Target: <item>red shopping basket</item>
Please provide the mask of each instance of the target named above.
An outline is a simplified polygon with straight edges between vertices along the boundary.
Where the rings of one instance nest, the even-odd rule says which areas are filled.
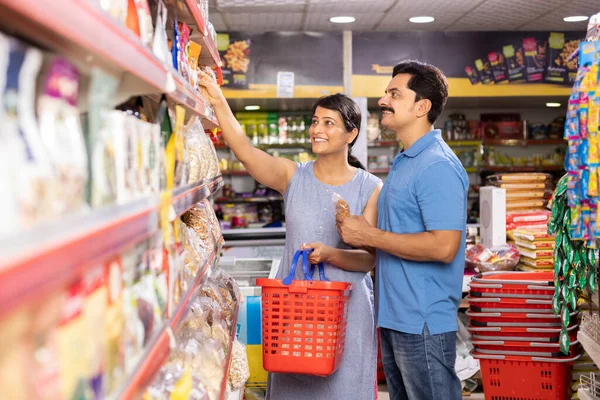
[[[571,373],[573,364],[582,354],[568,358],[552,358],[487,355],[472,352],[473,357],[480,360],[480,366],[486,399],[491,400],[502,400],[506,399],[517,400],[561,400],[570,399],[571,393]]]
[[[270,279],[257,279],[256,284],[262,287],[262,312],[263,366],[266,371],[278,373],[288,373],[327,376],[334,372],[340,365],[343,358],[349,298],[351,284],[343,282],[330,282],[325,279],[323,265],[319,264],[320,281],[312,281],[314,266],[308,271],[308,250],[295,252],[289,276],[282,280]],[[296,266],[301,256],[305,281],[294,280]]]

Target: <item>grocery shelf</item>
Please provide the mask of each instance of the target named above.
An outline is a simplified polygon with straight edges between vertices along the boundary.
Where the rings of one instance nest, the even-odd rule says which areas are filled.
[[[577,338],[582,345],[585,350],[592,359],[596,365],[600,365],[600,343],[597,343],[594,339],[589,336],[583,331],[580,329],[577,334]]]
[[[374,148],[381,147],[399,147],[399,142],[397,141],[377,141],[368,144],[368,147]]]
[[[447,144],[451,147],[478,147],[482,145],[482,142],[479,140],[455,140],[451,141],[446,141]]]
[[[159,201],[156,195],[150,198],[144,198],[125,205],[117,205],[95,210],[87,214],[70,216],[59,221],[53,222],[2,240],[0,244],[0,315],[27,300],[39,298],[68,283],[75,277],[79,276],[88,268],[104,260],[108,257],[158,232],[159,226]],[[223,183],[222,176],[197,183],[175,190],[172,201],[176,214],[181,215],[197,202],[207,197],[221,187]]]
[[[484,166],[481,168],[483,171],[496,172],[542,172],[561,171],[564,167],[560,165],[547,165],[545,166]]]
[[[219,190],[223,185],[223,181],[222,177],[218,177],[201,185],[194,183],[174,190],[172,201],[173,207],[176,215],[179,216],[183,214],[199,202],[209,197],[213,193]]]
[[[238,298],[235,304],[235,306],[231,328],[230,336],[230,340],[227,357],[226,358],[225,372],[221,386],[221,393],[219,399],[222,400],[226,400],[225,398],[227,391],[226,385],[228,384],[228,374],[231,364],[233,344],[236,338],[237,330],[237,323],[239,311],[240,303],[240,297],[238,293]]]
[[[229,198],[223,197],[215,199],[215,203],[266,203],[276,201],[283,201],[283,196],[268,196],[266,197],[253,197],[243,198],[239,197],[233,198]]]
[[[217,125],[210,106],[190,84],[178,75],[176,71],[163,65],[148,48],[143,45],[138,37],[117,22],[107,13],[85,0],[61,0],[49,1],[27,0],[0,0],[0,25],[11,28],[9,32],[23,37],[76,61],[81,69],[91,68],[97,66],[110,73],[121,78],[119,100],[123,101],[134,95],[157,93],[166,93],[171,99],[208,119],[211,125]]]
[[[178,305],[171,317],[156,334],[154,340],[151,340],[146,350],[141,357],[139,362],[133,373],[125,380],[126,384],[119,392],[119,396],[117,398],[126,400],[128,399],[141,398],[146,387],[151,383],[153,378],[163,365],[170,352],[173,333],[178,327],[189,309],[189,306],[202,282],[208,268],[213,263],[217,256],[215,248],[209,258],[201,269]]]
[[[187,7],[195,22],[195,24],[201,35],[201,44],[203,49],[208,49],[210,58],[205,53],[201,53],[199,61],[202,64],[209,65],[213,65],[220,68],[222,64],[217,48],[208,31],[206,23],[199,8],[196,0],[185,0]],[[197,39],[196,35],[193,39]]]
[[[566,144],[565,140],[561,139],[544,139],[540,140],[518,139],[483,139],[483,146],[519,146],[524,147],[529,146],[552,145],[562,145]]]
[[[474,173],[479,171],[479,167],[473,166],[469,167],[465,167],[465,171],[468,173]]]

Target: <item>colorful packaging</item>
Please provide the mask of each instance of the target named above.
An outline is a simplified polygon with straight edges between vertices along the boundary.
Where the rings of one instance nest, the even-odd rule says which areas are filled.
[[[472,85],[477,85],[480,81],[479,76],[476,69],[471,66],[467,66],[466,68],[465,66],[465,71]]]
[[[503,53],[498,52],[491,52],[488,54],[488,58],[492,71],[493,77],[495,82],[498,83],[505,81],[508,79],[506,66]]]
[[[503,47],[503,54],[505,58],[509,82],[521,82],[525,81],[526,77],[526,71],[524,54],[522,46],[519,44],[518,46],[508,45]]]
[[[493,75],[489,61],[486,59],[478,59],[474,62],[479,75],[481,83],[485,84],[489,84],[493,83]]]
[[[134,0],[135,6],[137,13],[139,25],[139,34],[141,40],[144,45],[150,47],[152,43],[153,35],[153,30],[152,19],[150,11],[147,0]]]
[[[566,54],[563,50],[565,46],[565,33],[551,32],[548,40],[549,48],[548,65],[545,76],[544,81],[550,83],[564,84],[567,80],[567,71],[566,64],[570,54]]]
[[[527,74],[527,82],[543,82],[543,75],[547,61],[546,55],[547,49],[547,43],[543,41],[539,41],[533,37],[523,39],[523,47],[525,58],[525,62]]]

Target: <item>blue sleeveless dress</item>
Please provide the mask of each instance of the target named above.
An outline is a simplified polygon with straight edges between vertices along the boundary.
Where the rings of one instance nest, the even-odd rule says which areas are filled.
[[[283,374],[269,374],[267,400],[371,400],[375,398],[377,343],[374,313],[373,281],[367,272],[351,272],[325,264],[325,276],[332,281],[341,281],[354,283],[350,297],[344,358],[338,370],[326,378],[305,375]],[[313,168],[314,162],[299,163],[284,195],[286,222],[286,243],[283,257],[278,274],[278,279],[289,275],[291,261],[295,251],[300,249],[303,243],[319,242],[332,247],[348,249],[347,245],[341,241],[335,225],[335,205],[332,199],[332,194],[337,193],[348,202],[352,214],[361,215],[371,195],[381,180],[365,171],[358,169],[353,178],[342,186],[325,185],[316,178]],[[302,268],[299,264],[296,270],[296,279],[302,279]],[[313,279],[319,279],[316,270]]]

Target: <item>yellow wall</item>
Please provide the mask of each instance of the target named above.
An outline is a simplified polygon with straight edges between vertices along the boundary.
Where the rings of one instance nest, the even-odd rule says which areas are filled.
[[[273,84],[250,84],[248,90],[223,89],[226,98],[231,99],[242,99],[246,98],[251,99],[260,99],[277,98],[277,86]],[[343,86],[307,86],[296,85],[294,91],[294,98],[320,98],[321,96],[343,92]]]
[[[449,88],[449,97],[516,97],[539,96],[567,96],[571,93],[571,88],[557,85],[545,84],[515,84],[511,83],[491,85],[471,85],[469,78],[448,78]],[[354,97],[363,97],[378,98],[383,95],[391,77],[387,76],[363,75],[353,75],[352,82],[352,93]]]

